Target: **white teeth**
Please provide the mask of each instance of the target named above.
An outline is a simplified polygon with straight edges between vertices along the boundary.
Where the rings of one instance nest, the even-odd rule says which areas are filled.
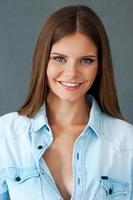
[[[71,83],[65,82],[61,82],[61,84],[62,84],[69,87],[69,86],[73,87],[78,86],[81,84],[79,83]]]

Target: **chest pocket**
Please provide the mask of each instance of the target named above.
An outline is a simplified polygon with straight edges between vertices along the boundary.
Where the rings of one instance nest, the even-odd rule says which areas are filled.
[[[12,167],[12,168],[5,169],[3,174],[3,178],[7,179],[7,181],[12,181],[17,183],[15,184],[20,184],[31,178],[36,177],[38,177],[40,175],[37,168],[31,167],[19,169],[19,168]]]
[[[100,200],[98,199],[107,200],[127,200],[128,198],[128,196],[129,184],[123,181],[120,181],[116,179],[110,178],[106,176],[102,176],[100,180],[100,183],[95,196],[94,200]]]
[[[42,200],[43,198],[41,183],[40,174],[37,168],[33,167],[19,168],[12,167],[12,168],[5,169],[3,172],[3,177],[6,181],[8,186],[9,192],[11,196],[11,199],[18,200],[24,200],[25,198],[29,200],[34,200],[38,199]]]

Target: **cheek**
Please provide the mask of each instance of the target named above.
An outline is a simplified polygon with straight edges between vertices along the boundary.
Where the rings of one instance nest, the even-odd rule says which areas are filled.
[[[47,70],[47,74],[48,80],[51,79],[53,79],[57,77],[58,73],[59,72],[55,69],[56,68],[50,65],[48,65]]]
[[[96,78],[97,72],[97,66],[93,67],[93,68],[88,70],[87,72],[86,70],[85,77],[86,75],[86,80],[92,81]]]

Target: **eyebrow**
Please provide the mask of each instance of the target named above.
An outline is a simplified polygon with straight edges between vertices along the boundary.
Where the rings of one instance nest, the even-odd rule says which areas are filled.
[[[54,52],[55,53],[51,53],[51,55],[54,54],[66,57],[69,57],[60,53]],[[84,57],[91,57],[96,58],[96,56],[94,55],[84,55],[86,56],[81,56],[81,58]]]

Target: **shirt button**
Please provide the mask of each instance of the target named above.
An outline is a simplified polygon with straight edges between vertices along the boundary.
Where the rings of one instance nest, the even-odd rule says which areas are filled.
[[[109,188],[109,194],[112,194],[113,191],[112,188]]]
[[[108,180],[108,176],[101,176],[101,180],[102,179]]]
[[[77,153],[77,160],[79,160],[79,153]]]
[[[80,178],[78,178],[78,185],[80,185]]]
[[[38,149],[42,149],[43,147],[44,146],[40,145],[39,144]]]
[[[18,183],[21,179],[19,175],[17,178],[16,176],[16,180]]]

